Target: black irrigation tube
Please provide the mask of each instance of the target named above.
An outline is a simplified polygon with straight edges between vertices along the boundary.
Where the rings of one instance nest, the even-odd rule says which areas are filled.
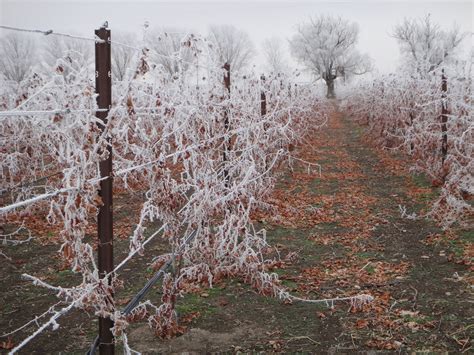
[[[145,285],[124,308],[121,313],[124,315],[129,315],[138,305],[143,298],[151,289],[161,278],[164,274],[167,269],[171,266],[174,261],[177,254],[181,253],[185,245],[186,245],[195,237],[197,233],[197,228],[189,235],[178,249],[177,253],[173,253],[172,257],[163,265]],[[94,355],[99,344],[99,335],[94,340],[91,346],[86,355]]]

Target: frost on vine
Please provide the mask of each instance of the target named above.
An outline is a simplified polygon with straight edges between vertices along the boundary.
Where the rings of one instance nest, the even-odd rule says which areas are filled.
[[[55,291],[69,306],[60,311],[50,310],[51,318],[46,324],[55,324],[58,317],[73,308],[79,308],[115,320],[114,332],[127,343],[125,331],[130,321],[146,319],[157,335],[167,337],[179,333],[175,304],[185,292],[202,286],[210,287],[221,278],[241,278],[263,294],[290,301],[290,297],[282,287],[277,275],[268,271],[273,261],[266,259],[268,248],[264,230],[256,230],[250,216],[255,207],[266,207],[264,199],[272,189],[274,181],[273,170],[287,158],[289,145],[314,132],[326,119],[330,107],[308,88],[295,88],[293,75],[272,75],[262,82],[258,73],[231,71],[230,95],[224,87],[222,63],[218,63],[207,40],[194,35],[185,35],[181,47],[173,56],[178,71],[171,74],[158,62],[152,60],[157,56],[144,43],[141,50],[137,50],[123,81],[114,83],[113,104],[103,133],[98,128],[92,70],[89,66],[78,65],[74,56],[59,60],[51,75],[33,74],[16,89],[2,86],[1,104],[4,111],[44,109],[48,110],[71,109],[64,114],[0,117],[1,138],[6,142],[0,152],[2,188],[8,189],[10,202],[0,209],[0,217],[6,221],[15,216],[47,210],[47,219],[52,224],[61,225],[61,256],[73,271],[82,275],[82,283],[72,288],[55,287],[31,276],[25,275],[38,285]],[[84,238],[94,232],[94,221],[101,202],[98,193],[100,178],[98,163],[105,158],[108,137],[113,147],[114,186],[132,193],[139,192],[144,195],[138,219],[129,241],[129,255],[114,271],[112,286],[99,277],[93,245]],[[157,256],[155,262],[167,262],[171,256],[176,259],[174,271],[164,277],[162,304],[141,303],[131,314],[125,315],[116,309],[111,295],[122,283],[117,272],[131,257],[143,251],[146,245],[157,233],[145,240],[151,221],[160,224],[163,234],[169,242],[171,255]],[[267,112],[263,117],[259,109],[262,90],[267,96]],[[196,230],[196,237],[183,245],[183,235],[187,235]],[[44,177],[50,172],[55,173],[53,178]],[[30,182],[41,178],[41,184]]]
[[[474,132],[472,97],[472,66],[459,64],[446,66],[444,72],[436,70],[424,75],[411,72],[401,72],[380,77],[360,84],[346,100],[345,106],[358,121],[367,125],[370,131],[378,140],[379,144],[387,148],[406,152],[412,158],[414,170],[425,173],[431,180],[434,186],[441,186],[440,194],[427,215],[438,221],[443,228],[449,228],[455,225],[468,226],[472,223],[474,209],[469,200],[474,194],[474,152],[473,148]],[[447,106],[447,154],[443,157],[442,105]],[[447,92],[442,92],[442,74],[447,78]]]

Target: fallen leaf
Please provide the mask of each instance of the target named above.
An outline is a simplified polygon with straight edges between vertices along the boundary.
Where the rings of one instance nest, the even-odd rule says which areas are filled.
[[[14,347],[14,344],[11,338],[8,338],[7,340],[0,343],[0,349],[10,350],[11,349]]]
[[[361,329],[367,327],[369,325],[369,321],[364,319],[358,319],[356,323],[356,327],[357,329]]]

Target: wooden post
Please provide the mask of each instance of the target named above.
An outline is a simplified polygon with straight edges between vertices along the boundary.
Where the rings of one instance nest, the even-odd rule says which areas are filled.
[[[101,179],[99,195],[103,202],[99,209],[98,220],[98,261],[99,275],[101,278],[113,271],[113,216],[112,189],[113,185],[112,168],[112,148],[110,139],[108,139],[107,154],[107,158],[99,163],[100,174],[101,178],[107,178],[102,180]],[[102,133],[107,123],[107,118],[111,104],[111,87],[112,83],[111,72],[111,57],[110,30],[104,26],[95,31],[95,35],[105,42],[96,42],[95,47],[96,83],[97,102],[99,109],[105,109],[108,111],[99,111],[96,115],[102,122],[98,124]],[[114,338],[111,329],[114,325],[110,318],[103,317],[99,317],[99,348],[100,354],[114,354]],[[105,292],[111,291],[111,277],[103,281]],[[109,306],[113,307],[113,303]]]
[[[444,73],[444,68],[442,71],[442,83],[441,88],[442,92],[441,97],[442,97],[441,118],[442,143],[441,151],[442,155],[442,159],[443,165],[446,158],[448,149],[448,145],[447,124],[448,119],[447,96],[447,78]]]

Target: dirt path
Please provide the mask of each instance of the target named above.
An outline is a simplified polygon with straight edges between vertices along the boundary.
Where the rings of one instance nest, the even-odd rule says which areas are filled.
[[[277,272],[292,292],[311,298],[321,298],[369,293],[376,297],[376,301],[361,312],[350,310],[347,304],[335,305],[335,309],[303,303],[288,305],[258,295],[243,284],[235,282],[223,284],[201,295],[187,295],[179,307],[182,313],[199,315],[192,322],[188,333],[176,339],[158,343],[142,326],[131,333],[131,338],[137,350],[148,352],[215,351],[233,350],[322,351],[344,351],[386,349],[406,351],[437,350],[464,351],[469,350],[473,332],[473,309],[467,282],[468,268],[449,261],[451,251],[424,243],[441,233],[430,221],[402,219],[398,205],[405,206],[409,212],[418,212],[435,193],[420,177],[411,177],[404,168],[406,164],[368,146],[363,140],[362,131],[341,114],[331,117],[328,126],[319,131],[293,153],[296,157],[321,164],[322,176],[315,172],[308,174],[306,167],[295,165],[293,173],[284,167],[271,202],[277,206],[276,212],[255,214],[255,219],[268,230],[268,240],[279,249],[283,262]]]
[[[419,212],[436,193],[419,176],[411,177],[404,167],[407,163],[369,146],[364,139],[362,130],[340,113],[331,117],[327,126],[318,131],[292,153],[295,157],[320,164],[322,175],[316,168],[308,173],[307,165],[294,163],[293,172],[286,166],[281,167],[276,190],[269,200],[276,207],[274,211],[254,213],[255,222],[268,230],[268,241],[278,249],[282,261],[275,270],[289,289],[302,297],[317,299],[368,293],[375,297],[375,302],[361,310],[350,309],[349,303],[336,304],[333,308],[305,303],[283,304],[279,301],[258,295],[244,284],[237,281],[222,282],[210,290],[187,295],[178,304],[179,316],[188,329],[183,336],[169,340],[157,340],[145,325],[133,326],[129,338],[132,348],[145,353],[232,351],[273,351],[348,352],[382,349],[398,350],[403,352],[429,350],[469,351],[474,334],[474,316],[468,266],[452,262],[463,258],[460,240],[473,240],[472,231],[461,231],[456,236],[443,234],[430,221],[401,218],[399,206],[405,206],[409,212]],[[2,288],[0,326],[1,330],[12,329],[30,319],[32,315],[24,312],[26,302],[34,302],[30,309],[36,314],[54,302],[55,297],[20,280],[21,273],[51,267],[43,273],[52,282],[63,281],[74,284],[73,276],[66,272],[58,273],[48,262],[47,253],[54,253],[55,247],[41,249],[45,257],[28,259],[28,253],[36,255],[35,244],[8,251],[14,262],[1,261],[0,284]],[[59,332],[49,332],[30,345],[25,353],[71,352],[84,350],[96,332],[95,317],[73,314],[63,321]],[[145,281],[150,274],[143,275],[149,255],[129,266],[131,288],[117,297],[125,302]],[[148,252],[161,253],[163,246],[157,245]],[[156,291],[151,297],[158,300],[160,296]],[[26,290],[26,299],[18,297]]]

